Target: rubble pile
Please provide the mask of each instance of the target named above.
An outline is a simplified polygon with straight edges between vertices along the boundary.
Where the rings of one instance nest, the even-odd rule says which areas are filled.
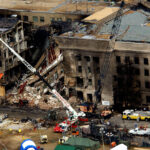
[[[8,93],[7,98],[8,103],[12,105],[16,104],[19,105],[24,105],[25,100],[27,104],[30,107],[38,107],[38,108],[46,110],[54,108],[58,108],[62,107],[61,101],[60,103],[53,95],[49,94],[50,95],[45,94],[47,90],[47,88],[44,89],[43,86],[34,87],[26,86],[23,91],[23,92],[19,94],[18,90],[19,89],[15,88]]]
[[[74,96],[73,96],[69,98],[68,102],[73,106],[75,106],[80,103],[80,100],[78,99]]]
[[[24,121],[24,123],[19,121],[20,120],[17,121],[12,119],[8,119],[8,118],[4,120],[0,123],[0,129],[10,129],[15,130],[24,129],[28,129],[33,128],[32,122],[30,121],[29,123],[29,121],[25,123]]]

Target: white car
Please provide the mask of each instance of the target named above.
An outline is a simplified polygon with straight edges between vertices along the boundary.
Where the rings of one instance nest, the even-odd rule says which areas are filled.
[[[0,123],[2,123],[4,119],[8,118],[8,114],[0,114]]]
[[[150,135],[150,128],[144,128],[146,129],[141,128],[143,129],[137,128],[129,130],[129,134],[136,135]]]
[[[130,114],[134,112],[134,110],[125,110],[124,109],[123,114],[126,115]]]

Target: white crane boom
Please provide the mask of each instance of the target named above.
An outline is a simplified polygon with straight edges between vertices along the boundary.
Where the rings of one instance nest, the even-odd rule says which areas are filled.
[[[5,42],[0,38],[0,41],[13,53],[25,66],[33,73],[37,72],[35,71],[37,70],[33,67],[23,58],[13,49]]]
[[[41,76],[39,72],[37,72],[37,70],[32,66],[23,58],[13,49],[5,42],[0,38],[0,40],[13,54],[27,67],[30,71],[38,76],[49,88],[51,93],[53,93],[57,98],[57,99],[61,101],[64,106],[65,107],[71,112],[73,113],[74,117],[78,118],[76,117],[80,116],[85,116],[85,114],[83,112],[77,113],[65,99],[54,89],[53,89],[47,81]]]
[[[52,92],[63,104],[66,108],[67,107],[70,112],[72,112],[74,117],[78,117],[78,113],[76,112],[66,100],[54,89],[53,88]]]

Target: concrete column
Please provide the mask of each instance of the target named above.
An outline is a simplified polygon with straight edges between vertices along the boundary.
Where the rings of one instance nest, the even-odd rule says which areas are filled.
[[[5,96],[5,87],[4,86],[0,86],[0,97],[4,98]]]
[[[107,75],[104,81],[103,89],[101,95],[101,100],[104,101],[109,101],[110,105],[113,105],[114,104],[113,89],[113,79],[112,75],[113,77],[112,72],[114,67],[113,64],[113,59],[111,59],[108,72],[107,71]]]

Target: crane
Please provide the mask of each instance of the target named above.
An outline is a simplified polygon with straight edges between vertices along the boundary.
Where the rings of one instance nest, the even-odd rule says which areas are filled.
[[[111,32],[110,41],[110,45],[109,43],[110,48],[112,51],[110,51],[106,50],[106,52],[104,56],[104,60],[100,71],[100,78],[98,82],[98,87],[95,93],[96,97],[96,101],[94,105],[94,109],[96,109],[97,105],[98,101],[99,103],[100,98],[104,85],[108,70],[109,70],[109,67],[112,54],[113,49],[114,49],[112,45],[112,42],[114,42],[119,31],[121,23],[123,10],[124,6],[124,1],[122,1],[120,7],[120,8],[117,13],[113,23]]]
[[[44,82],[48,87],[51,93],[55,95],[57,99],[61,101],[64,107],[65,107],[72,113],[74,118],[78,119],[78,117],[83,117],[85,116],[84,112],[81,112],[77,113],[67,101],[54,89],[52,87],[40,74],[37,70],[35,70],[37,69],[32,66],[23,58],[12,48],[4,41],[0,38],[0,41],[14,54],[27,68],[29,70],[34,74],[38,76],[40,80]],[[56,63],[56,61],[53,62]]]

